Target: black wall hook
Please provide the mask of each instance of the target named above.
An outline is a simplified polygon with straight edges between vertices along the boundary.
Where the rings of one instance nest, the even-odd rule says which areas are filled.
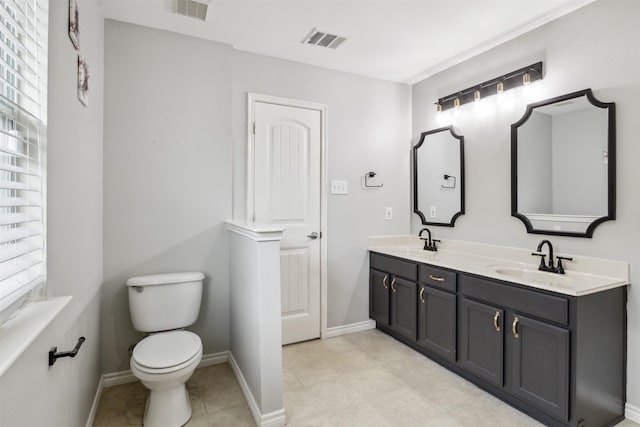
[[[57,352],[57,346],[52,347],[49,351],[48,356],[49,354],[49,366],[54,365],[58,358],[65,357],[75,357],[79,351],[80,348],[86,339],[84,337],[80,337],[76,345],[72,351]]]

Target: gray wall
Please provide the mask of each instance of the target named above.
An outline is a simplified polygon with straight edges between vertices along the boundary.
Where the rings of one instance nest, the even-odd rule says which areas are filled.
[[[454,215],[461,211],[461,166],[460,161],[461,141],[453,137],[449,130],[439,132],[427,135],[421,146],[417,150],[417,159],[418,207],[425,217],[427,222],[450,223]],[[451,175],[456,178],[444,179],[444,174]],[[431,216],[431,207],[435,207],[435,216]],[[454,188],[442,188],[445,186]]]
[[[442,125],[442,119],[438,120],[433,103],[440,97],[542,59],[546,68],[544,79],[526,88],[505,92],[501,103],[495,98],[482,100],[477,110],[473,105],[462,106],[454,123],[459,133],[465,135],[467,213],[456,222],[455,228],[433,227],[435,237],[449,238],[534,249],[542,237],[526,233],[524,225],[510,214],[510,124],[520,119],[528,103],[592,87],[597,98],[603,101],[615,101],[617,109],[617,196],[617,220],[604,223],[597,228],[592,239],[550,237],[558,252],[623,260],[631,263],[631,285],[628,296],[628,402],[640,408],[640,365],[634,361],[640,360],[640,253],[637,246],[640,239],[640,203],[637,186],[640,181],[640,146],[637,142],[637,119],[640,115],[640,78],[636,71],[640,65],[640,35],[637,25],[640,20],[640,1],[603,2],[599,1],[423,81],[413,86],[413,133],[415,142],[420,132]],[[420,225],[415,214],[412,220],[412,232],[418,232]]]
[[[177,271],[203,271],[206,275],[202,307],[198,320],[192,329],[202,337],[205,354],[228,350],[229,304],[227,243],[223,220],[231,218],[231,50],[228,46],[175,34],[107,20],[105,26],[104,236],[104,280],[102,302],[103,372],[123,371],[129,368],[128,347],[141,339],[142,335],[132,329],[125,280],[136,275]]]
[[[328,105],[328,179],[348,180],[349,195],[328,195],[328,299],[328,328],[368,320],[368,268],[367,237],[373,235],[402,234],[409,230],[409,174],[410,86],[361,77],[259,55],[237,51],[235,57],[233,99],[234,173],[234,219],[246,219],[246,202],[247,92],[252,92],[321,103]],[[361,182],[366,171],[376,171],[379,175],[375,178],[385,185],[379,189],[363,189]],[[385,222],[384,215],[386,206],[393,207],[393,220]]]
[[[80,1],[82,20],[81,52],[87,59],[91,71],[89,106],[84,108],[77,99],[77,55],[67,35],[68,15],[68,1],[50,1],[48,132],[48,239],[47,243],[48,269],[47,293],[51,296],[73,295],[73,299],[62,312],[29,347],[0,380],[0,425],[5,427],[20,426],[80,426],[86,423],[102,370],[100,364],[100,288],[102,277],[102,193],[103,63],[104,44],[103,20],[98,1]],[[60,349],[73,348],[79,336],[85,336],[87,340],[76,358],[59,360],[51,369],[47,366],[46,355],[50,347],[57,345]]]
[[[404,233],[409,227],[409,128],[410,90],[406,85],[384,82],[234,50],[225,45],[138,26],[107,20],[105,39],[104,271],[103,322],[104,373],[128,369],[128,346],[141,339],[130,324],[125,282],[131,275],[191,269],[207,273],[206,292],[199,320],[193,329],[203,338],[205,354],[229,349],[229,334],[227,245],[222,221],[232,217],[232,195],[234,218],[246,217],[246,161],[247,91],[328,104],[329,125],[328,148],[329,178],[349,180],[349,196],[329,196],[328,209],[329,280],[328,319],[329,327],[368,320],[368,283],[367,236]],[[385,185],[381,190],[365,190],[360,187],[360,178],[369,170],[375,170]],[[384,221],[385,206],[394,207],[394,221]]]
[[[607,148],[608,132],[608,110],[593,107],[586,110],[567,113],[555,116],[552,121],[553,145],[553,213],[559,214],[594,215],[603,216],[607,214],[607,177],[608,165],[603,164],[603,149]]]
[[[551,116],[537,112],[533,112],[525,124],[518,128],[518,212],[525,213],[545,213],[550,214],[554,213],[553,207],[552,160],[552,123]]]

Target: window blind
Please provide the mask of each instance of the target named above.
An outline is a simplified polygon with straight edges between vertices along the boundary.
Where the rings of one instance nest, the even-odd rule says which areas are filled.
[[[44,282],[45,274],[45,212],[43,192],[45,180],[44,167],[46,135],[47,51],[48,2],[44,0],[0,0],[0,313],[6,313],[6,309],[21,303],[34,287]]]

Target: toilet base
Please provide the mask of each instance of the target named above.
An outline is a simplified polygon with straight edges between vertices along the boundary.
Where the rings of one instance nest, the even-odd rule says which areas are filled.
[[[178,427],[187,423],[192,414],[192,410],[187,390],[184,383],[169,388],[161,389],[151,389],[150,394],[147,400],[143,422],[144,427]]]

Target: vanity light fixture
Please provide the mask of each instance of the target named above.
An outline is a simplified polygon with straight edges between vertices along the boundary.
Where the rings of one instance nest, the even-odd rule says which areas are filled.
[[[543,78],[543,62],[538,62],[509,73],[494,78],[482,83],[470,87],[461,91],[457,91],[447,96],[438,99],[436,106],[438,112],[440,112],[463,105],[470,102],[477,101],[488,96],[495,95],[514,88],[529,84]]]

